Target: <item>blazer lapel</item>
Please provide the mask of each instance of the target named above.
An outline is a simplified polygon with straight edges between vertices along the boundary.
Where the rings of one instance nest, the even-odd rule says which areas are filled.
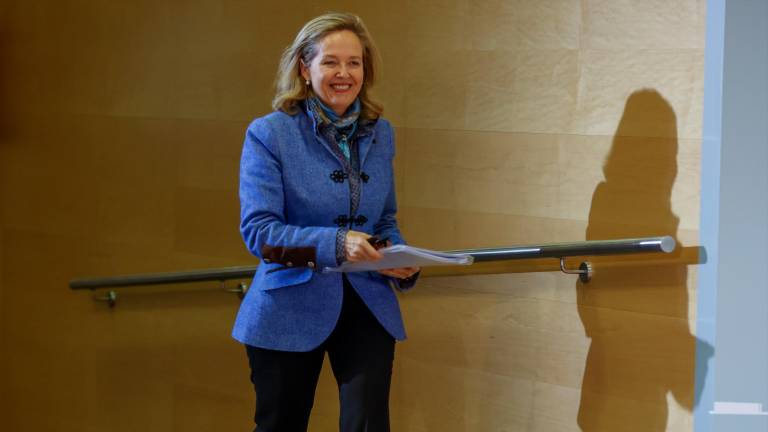
[[[323,136],[319,131],[315,130],[314,135],[315,139],[321,143],[325,150],[332,154],[333,156],[342,167],[344,167],[346,161],[342,159],[344,155],[340,155],[340,151],[334,151],[333,144],[329,142],[327,138]]]
[[[312,137],[321,144],[321,146],[335,158],[341,167],[344,167],[344,161],[341,160],[338,153],[332,147],[333,144],[325,137],[320,132],[320,128],[317,127],[316,121],[310,113],[303,111],[303,118],[300,120],[308,123],[309,127],[300,126],[300,130],[304,131],[309,130]]]
[[[362,127],[358,135],[358,141],[359,155],[360,167],[363,167],[367,156],[374,141],[373,139],[374,135],[375,122],[367,122]]]

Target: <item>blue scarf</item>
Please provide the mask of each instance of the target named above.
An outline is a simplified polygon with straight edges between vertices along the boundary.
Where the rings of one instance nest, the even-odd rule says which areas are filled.
[[[343,116],[337,115],[332,109],[327,107],[318,97],[314,96],[307,99],[307,103],[310,110],[318,123],[327,124],[333,126],[337,144],[348,161],[350,158],[349,139],[352,137],[357,129],[361,106],[359,98],[356,98],[354,102],[347,110]]]

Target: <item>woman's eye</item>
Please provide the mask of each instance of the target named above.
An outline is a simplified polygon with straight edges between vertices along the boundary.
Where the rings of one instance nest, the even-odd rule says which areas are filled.
[[[336,62],[334,61],[325,61],[321,63],[326,66],[331,66],[336,65]]]

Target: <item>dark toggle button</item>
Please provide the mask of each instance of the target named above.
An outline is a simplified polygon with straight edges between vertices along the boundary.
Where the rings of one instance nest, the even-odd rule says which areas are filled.
[[[337,183],[343,183],[346,178],[348,178],[348,174],[340,170],[334,170],[329,176],[331,180]]]
[[[361,172],[360,177],[363,182],[366,183],[369,181],[370,177],[367,173],[363,172]]]
[[[357,217],[351,220],[355,225],[360,226],[364,225],[368,220],[367,217],[366,217],[362,215],[358,215]]]
[[[363,225],[369,220],[363,215],[359,215],[353,218],[350,218],[346,215],[340,215],[332,221],[333,223],[340,227],[348,226],[348,224],[353,224],[359,226]]]
[[[343,227],[349,224],[350,220],[347,215],[339,215],[338,217],[333,220],[333,223],[340,227]]]

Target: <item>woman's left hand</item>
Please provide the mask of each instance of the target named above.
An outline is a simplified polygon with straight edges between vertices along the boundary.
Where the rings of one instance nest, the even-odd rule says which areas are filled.
[[[411,276],[420,271],[420,267],[404,267],[402,268],[384,269],[377,271],[381,274],[392,277],[400,279],[405,279]]]

